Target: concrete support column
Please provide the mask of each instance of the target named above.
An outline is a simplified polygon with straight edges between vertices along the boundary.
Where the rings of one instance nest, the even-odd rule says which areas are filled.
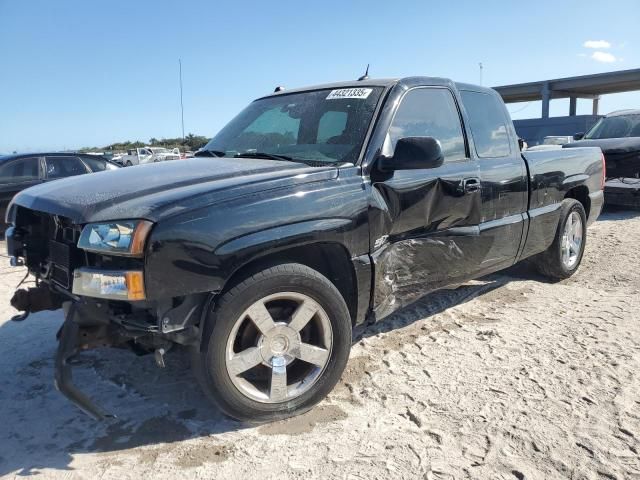
[[[593,98],[593,103],[592,114],[594,115],[598,115],[599,113],[599,101],[600,97],[598,96],[597,96]]]
[[[544,82],[543,86],[541,94],[542,94],[542,118],[549,118],[550,91],[548,82]]]
[[[576,116],[577,102],[577,98],[575,97],[570,97],[569,110],[569,116]]]

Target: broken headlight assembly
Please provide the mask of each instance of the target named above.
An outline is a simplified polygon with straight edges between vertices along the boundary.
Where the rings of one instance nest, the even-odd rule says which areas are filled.
[[[139,257],[143,257],[145,243],[152,226],[151,222],[144,220],[127,220],[119,221],[87,224],[83,229],[77,247],[83,250],[96,253],[125,256]]]
[[[153,224],[145,220],[124,220],[120,221],[94,223],[88,224],[83,228],[77,245],[79,249],[99,254],[129,257],[143,257],[145,245]],[[145,299],[144,278],[142,270],[105,270],[90,268],[79,268],[74,271],[73,286],[72,292],[77,295],[100,298],[132,301]]]
[[[130,301],[142,300],[146,299],[144,287],[144,279],[142,271],[107,271],[85,268],[79,268],[74,271],[73,293],[77,295],[99,298]]]

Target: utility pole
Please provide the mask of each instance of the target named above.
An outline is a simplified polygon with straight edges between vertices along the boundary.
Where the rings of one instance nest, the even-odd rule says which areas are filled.
[[[479,78],[480,86],[482,86],[483,82],[483,66],[482,62],[479,62]]]
[[[180,94],[180,98],[181,116],[182,138],[184,143],[185,138],[184,127],[184,119],[183,98],[183,91],[182,74],[182,70],[181,59],[179,59],[179,72]]]

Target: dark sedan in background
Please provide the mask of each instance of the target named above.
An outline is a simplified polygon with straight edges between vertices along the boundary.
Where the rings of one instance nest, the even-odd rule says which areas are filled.
[[[563,145],[564,148],[585,147],[600,147],[605,155],[607,174],[607,178],[640,178],[640,110],[623,110],[608,114],[597,122],[586,135],[578,134],[574,137],[577,141]]]
[[[611,206],[640,208],[640,109],[613,112],[600,119],[586,135],[578,134],[574,137],[577,141],[563,145],[563,148],[594,146],[600,147],[605,157],[607,181],[605,185],[605,203]]]
[[[95,155],[68,153],[31,153],[29,154],[13,154],[0,157],[0,234],[4,235],[6,208],[15,194],[27,188],[37,184],[61,178],[119,168],[119,166],[100,156]]]

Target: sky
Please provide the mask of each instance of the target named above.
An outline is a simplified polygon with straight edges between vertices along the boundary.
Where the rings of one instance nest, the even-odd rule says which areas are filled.
[[[370,77],[440,76],[471,83],[480,83],[479,63],[483,63],[482,85],[493,86],[640,67],[640,0],[578,1],[445,1],[409,0],[401,2],[348,0],[253,2],[246,1],[82,0],[0,0],[0,152],[72,149],[105,145],[120,141],[181,136],[178,60],[182,59],[185,132],[211,137],[253,99],[271,92],[276,86],[295,87],[358,78],[370,63]],[[600,102],[601,114],[623,108],[640,108],[640,92],[603,96]],[[514,119],[540,117],[540,102],[508,105]],[[551,101],[551,116],[568,114],[568,100]],[[578,114],[591,112],[590,100],[578,100]]]

